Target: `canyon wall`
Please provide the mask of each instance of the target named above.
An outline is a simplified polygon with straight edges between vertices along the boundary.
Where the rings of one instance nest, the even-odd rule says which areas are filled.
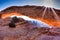
[[[34,19],[40,20],[52,26],[57,26],[60,27],[60,21],[57,21],[60,18],[60,10],[58,10],[53,8],[47,8],[43,6],[29,6],[27,5],[27,6],[11,6],[11,7],[9,7],[3,10],[0,12],[0,18],[4,19],[4,18],[6,18],[6,17],[10,17],[10,16],[16,15],[16,16],[21,16],[21,15],[27,16]],[[57,14],[57,15],[54,15],[54,12],[55,12],[55,14]],[[58,19],[57,16],[59,17]],[[55,11],[53,12],[53,11]],[[45,9],[46,9],[46,10]],[[45,14],[44,14],[45,13]]]

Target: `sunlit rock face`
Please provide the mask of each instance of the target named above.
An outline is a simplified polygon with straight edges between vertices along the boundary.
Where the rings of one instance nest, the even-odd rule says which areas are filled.
[[[0,14],[1,15],[0,18],[4,18],[3,19],[7,17],[9,17],[13,15],[21,16],[22,15],[27,16],[31,18],[40,20],[44,22],[51,26],[53,26],[60,27],[60,20],[59,22],[60,18],[60,10],[52,8],[48,8],[43,6],[11,6],[13,7],[9,7],[4,10],[1,11]],[[42,20],[42,19],[43,19],[44,20]]]

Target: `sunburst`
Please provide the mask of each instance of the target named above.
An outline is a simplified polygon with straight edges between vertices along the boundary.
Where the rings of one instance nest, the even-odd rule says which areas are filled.
[[[53,7],[54,3],[53,0],[44,0],[43,3],[44,6],[47,7]]]

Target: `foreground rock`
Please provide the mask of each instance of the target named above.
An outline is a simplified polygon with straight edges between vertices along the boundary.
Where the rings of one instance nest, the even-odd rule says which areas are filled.
[[[0,40],[60,40],[60,28],[53,28],[55,27],[51,28],[43,27],[37,28],[39,27],[34,27],[32,24],[25,20],[21,18],[18,19],[19,21],[20,22],[16,21],[15,23],[11,24],[16,26],[12,28],[12,26],[10,28],[9,23],[11,23],[12,19],[13,18],[7,18],[5,19],[0,19]],[[8,20],[8,21],[7,22],[7,20]],[[13,20],[13,22],[14,22],[14,21]],[[2,24],[1,25],[1,23],[2,23]]]

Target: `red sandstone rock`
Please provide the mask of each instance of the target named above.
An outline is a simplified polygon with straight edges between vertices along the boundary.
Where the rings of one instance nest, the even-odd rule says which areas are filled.
[[[19,18],[20,21],[14,24],[17,26],[15,28],[9,28],[9,25],[8,25],[11,22],[12,18],[9,17],[4,19],[0,19],[0,40],[60,40],[60,28],[58,28],[57,27],[55,28],[53,27],[53,28],[45,28],[46,27],[34,28],[33,25],[30,24],[29,22],[26,21],[27,21],[21,18]],[[2,11],[1,12],[0,18],[4,16],[5,17],[4,15],[6,14],[8,16],[8,14],[12,13],[13,14],[18,12],[18,16],[20,13],[21,15],[25,15],[33,18],[41,18],[43,11],[45,9],[45,7],[40,7],[40,6],[37,7],[37,6],[22,6],[22,7],[16,7],[16,6],[10,7]],[[46,15],[45,15],[44,19],[51,19],[51,20],[56,20],[53,15],[51,9],[49,8],[47,9]],[[60,13],[60,10],[56,10],[56,9],[54,9],[58,15],[60,17],[59,15],[60,15],[59,13]],[[51,13],[48,12],[48,9],[50,9],[50,11]],[[42,12],[41,9],[42,9]],[[47,15],[48,15],[48,18]],[[43,8],[43,9],[42,8]],[[47,13],[48,13],[48,14]],[[16,14],[17,15],[17,14]]]

